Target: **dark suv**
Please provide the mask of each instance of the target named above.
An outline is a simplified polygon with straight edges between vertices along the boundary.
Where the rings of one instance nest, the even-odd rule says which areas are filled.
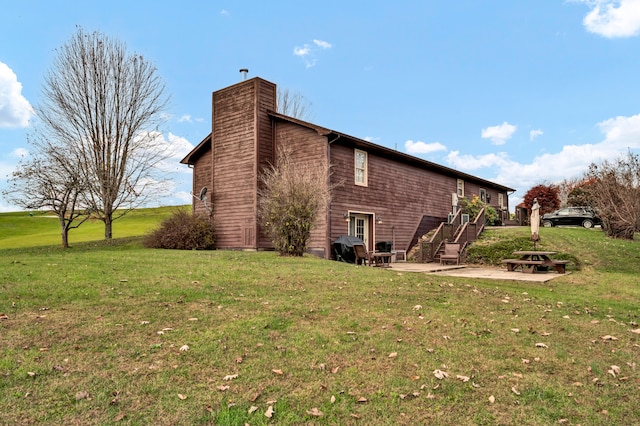
[[[545,227],[560,226],[582,226],[585,228],[591,228],[595,225],[601,225],[602,222],[591,208],[587,207],[566,207],[553,212],[552,213],[544,214],[541,219],[542,225]]]

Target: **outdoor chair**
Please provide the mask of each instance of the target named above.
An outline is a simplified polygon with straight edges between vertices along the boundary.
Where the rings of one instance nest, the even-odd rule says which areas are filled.
[[[371,265],[371,257],[365,245],[363,244],[353,244],[353,247],[355,255],[355,264]]]
[[[444,252],[440,256],[440,263],[441,265],[450,261],[455,261],[456,265],[459,265],[460,261],[460,244],[454,243],[445,243]]]

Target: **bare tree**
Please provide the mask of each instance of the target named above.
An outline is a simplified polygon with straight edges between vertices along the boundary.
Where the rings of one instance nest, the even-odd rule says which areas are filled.
[[[278,147],[276,164],[264,170],[261,176],[262,188],[259,192],[259,212],[261,224],[272,238],[275,248],[281,255],[300,256],[304,254],[311,235],[311,231],[317,220],[321,209],[329,204],[332,189],[329,184],[329,165],[325,162],[305,162],[295,161],[292,155],[292,148],[287,143]]]
[[[86,184],[77,172],[74,162],[69,161],[67,157],[58,155],[54,147],[45,143],[36,145],[40,147],[36,156],[20,162],[9,181],[9,189],[3,191],[3,195],[17,205],[28,210],[51,209],[59,219],[61,229],[62,247],[65,249],[69,247],[68,235],[70,230],[78,227],[90,217],[90,213],[82,202],[82,197],[86,190]]]
[[[291,92],[287,89],[277,91],[277,109],[279,113],[295,118],[303,120],[309,120],[311,115],[311,103],[301,94],[297,92]]]
[[[81,28],[61,49],[45,79],[42,104],[35,109],[43,125],[43,135],[75,162],[80,179],[86,182],[88,190],[86,199],[89,207],[105,224],[105,239],[112,238],[112,222],[157,194],[163,184],[162,177],[154,167],[168,156],[158,137],[157,127],[161,121],[161,113],[168,102],[164,86],[153,65],[140,55],[128,53],[125,45],[100,33],[85,34]]]
[[[591,164],[585,178],[590,183],[584,187],[595,206],[596,211],[603,221],[603,227],[608,236],[612,237],[633,240],[635,232],[640,230],[640,157],[630,151],[625,155],[612,162],[606,160],[599,164]]]

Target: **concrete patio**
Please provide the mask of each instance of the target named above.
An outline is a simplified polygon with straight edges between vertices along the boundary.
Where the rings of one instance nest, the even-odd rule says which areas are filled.
[[[434,275],[471,278],[538,282],[544,283],[556,278],[568,275],[570,273],[560,274],[552,271],[529,274],[518,271],[508,272],[506,268],[492,267],[484,267],[464,265],[441,265],[438,263],[425,263],[398,262],[391,263],[389,269],[398,272],[415,272],[426,273]]]

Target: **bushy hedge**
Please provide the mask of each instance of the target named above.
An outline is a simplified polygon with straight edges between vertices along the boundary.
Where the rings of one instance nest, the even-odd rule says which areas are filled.
[[[170,217],[163,221],[157,229],[145,237],[144,243],[145,247],[184,250],[205,250],[214,248],[214,229],[208,218],[203,215],[195,215],[182,210],[176,212]]]

